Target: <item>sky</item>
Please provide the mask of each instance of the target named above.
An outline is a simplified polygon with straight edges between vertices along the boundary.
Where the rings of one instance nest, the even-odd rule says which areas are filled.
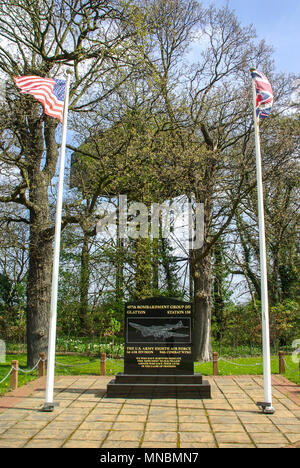
[[[253,24],[257,32],[259,39],[265,39],[268,45],[270,45],[275,49],[274,54],[275,67],[277,72],[294,73],[300,76],[300,0],[228,0],[229,7],[235,11],[237,17],[242,25],[246,25]],[[202,0],[203,6],[207,3],[211,3],[218,7],[226,6],[227,0],[214,0],[208,1]]]

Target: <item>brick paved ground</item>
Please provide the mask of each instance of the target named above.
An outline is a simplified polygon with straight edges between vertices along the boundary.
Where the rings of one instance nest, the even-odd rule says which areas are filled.
[[[279,448],[294,445],[300,441],[300,388],[280,376],[273,376],[274,415],[264,415],[256,407],[256,401],[263,400],[262,377],[250,376],[228,377],[209,377],[212,388],[212,400],[143,400],[109,399],[105,397],[106,385],[112,377],[79,377],[70,376],[57,378],[55,386],[55,401],[59,403],[52,414],[39,411],[44,401],[44,378],[36,381],[15,391],[0,399],[0,448],[9,447],[40,448],[44,447],[85,448],[220,448]]]

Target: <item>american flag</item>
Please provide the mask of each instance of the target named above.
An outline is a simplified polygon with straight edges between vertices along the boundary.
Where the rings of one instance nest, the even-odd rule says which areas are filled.
[[[269,81],[264,74],[256,70],[252,70],[251,75],[254,80],[256,89],[257,99],[256,105],[257,111],[257,115],[260,119],[267,118],[270,114],[272,109],[274,97],[273,98],[273,93],[271,85]]]
[[[64,105],[66,83],[64,80],[58,79],[45,78],[37,76],[29,76],[14,77],[15,84],[20,89],[22,94],[31,94],[43,105],[45,113],[50,116],[57,118],[62,122]]]

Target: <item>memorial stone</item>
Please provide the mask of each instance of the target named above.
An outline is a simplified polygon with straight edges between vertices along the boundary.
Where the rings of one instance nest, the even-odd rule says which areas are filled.
[[[211,398],[210,386],[207,381],[203,381],[201,374],[194,374],[193,351],[192,339],[193,335],[193,309],[192,304],[174,299],[159,297],[131,303],[125,304],[125,339],[124,362],[124,373],[117,374],[116,379],[107,384],[107,397],[146,398]]]

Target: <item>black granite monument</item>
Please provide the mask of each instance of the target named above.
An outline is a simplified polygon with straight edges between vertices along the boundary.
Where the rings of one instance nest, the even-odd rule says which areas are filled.
[[[211,390],[208,382],[202,380],[201,374],[194,374],[193,351],[192,339],[193,333],[193,311],[192,304],[164,297],[159,297],[126,304],[125,309],[125,339],[124,362],[124,372],[117,375],[115,380],[111,381],[107,387],[107,396],[111,398],[186,398],[190,399],[197,398],[211,398]]]

